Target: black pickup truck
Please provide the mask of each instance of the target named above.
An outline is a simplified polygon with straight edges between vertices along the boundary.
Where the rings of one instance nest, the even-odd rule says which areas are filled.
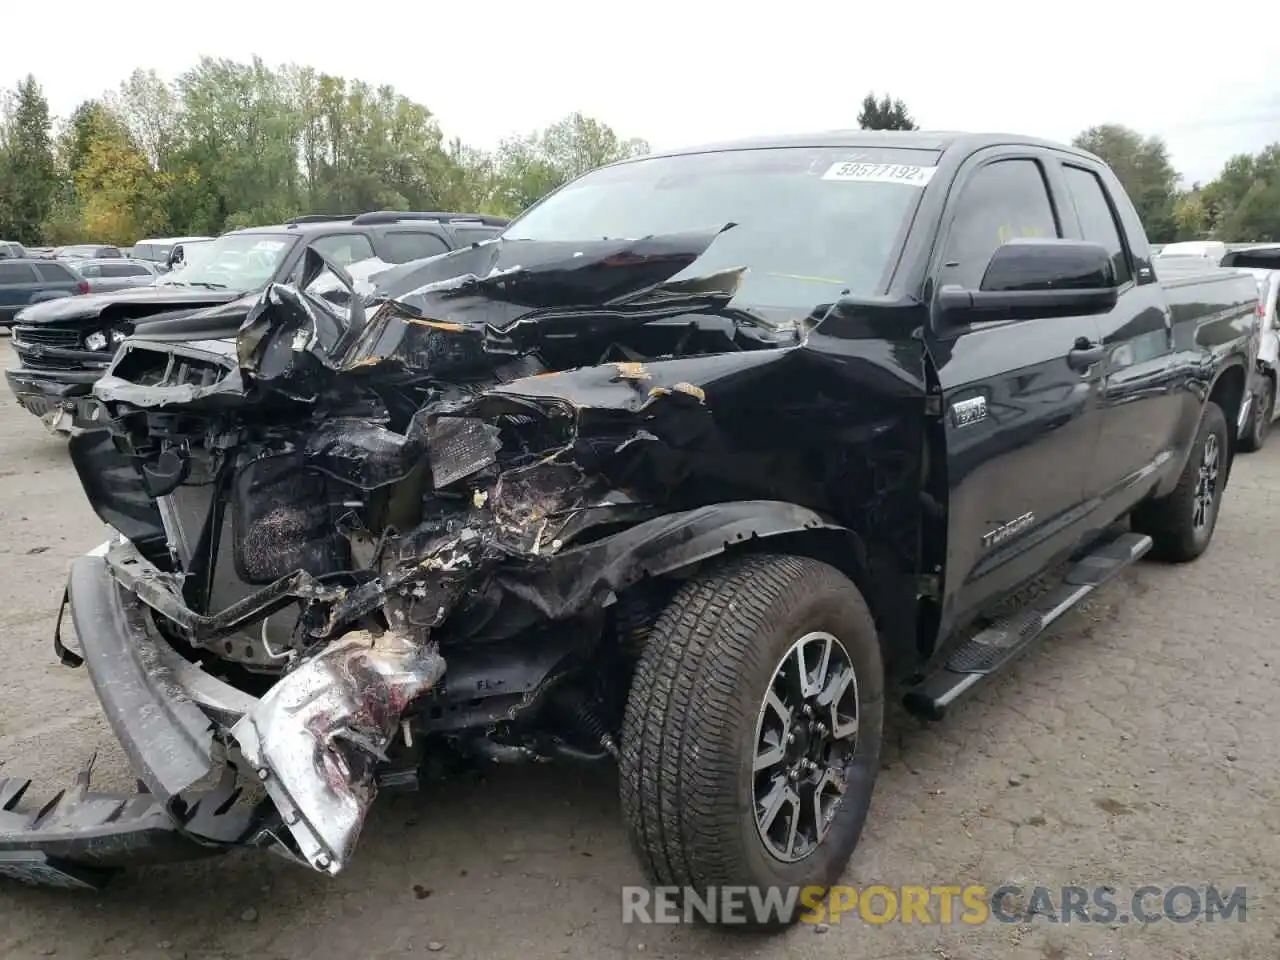
[[[376,258],[393,265],[443,253],[498,233],[508,220],[474,213],[376,211],[352,216],[307,215],[280,225],[236,230],[212,241],[186,245],[191,262],[150,285],[26,307],[16,319],[12,339],[19,366],[6,371],[7,381],[19,404],[57,433],[100,425],[91,389],[124,338],[141,322],[164,322],[170,330],[189,329],[194,337],[211,329],[234,330],[267,284],[286,281],[300,269],[304,249],[314,247],[339,264]]]
[[[72,565],[67,595],[77,640],[54,637],[59,657],[86,668],[146,793],[130,804],[82,791],[39,818],[0,804],[0,872],[47,882],[96,883],[110,867],[247,846],[270,846],[329,875],[347,866],[377,790],[415,786],[424,763],[449,757],[511,762],[564,758],[618,763],[625,823],[646,873],[659,884],[827,886],[840,875],[860,837],[877,774],[887,694],[930,718],[1033,643],[1065,612],[1146,553],[1189,562],[1208,547],[1232,465],[1257,301],[1253,279],[1221,269],[1161,284],[1135,211],[1112,172],[1093,155],[1047,142],[1008,136],[841,133],[735,143],[644,157],[596,170],[545,198],[494,239],[379,277],[370,294],[312,250],[294,283],[268,286],[236,333],[195,341],[139,329],[94,388],[110,428],[76,435],[69,449],[91,504],[110,529],[106,543]]]

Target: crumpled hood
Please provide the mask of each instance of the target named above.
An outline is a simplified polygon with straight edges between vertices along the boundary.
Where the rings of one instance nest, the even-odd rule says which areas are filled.
[[[774,327],[767,321],[728,306],[743,282],[745,266],[673,279],[697,260],[732,223],[720,229],[631,239],[547,242],[497,239],[375,275],[372,292],[362,295],[346,272],[309,249],[299,284],[269,286],[238,332],[240,370],[259,383],[291,381],[310,395],[319,373],[347,373],[373,367],[448,378],[491,366],[495,358],[510,358],[547,345],[592,335],[607,337],[634,325],[694,313],[719,315],[766,328],[781,341],[796,336],[795,320]],[[340,279],[349,293],[341,305],[330,295],[315,296],[310,285],[327,269]]]
[[[723,232],[734,226],[730,224],[718,229],[633,239],[608,239],[585,241],[490,240],[377,276],[371,303],[391,301],[424,318],[473,326],[482,323],[502,331],[533,313],[577,306],[594,307],[619,305],[666,282],[695,262]]]
[[[96,319],[111,307],[122,304],[145,304],[149,313],[162,312],[169,309],[198,308],[226,303],[242,296],[240,291],[218,290],[170,285],[136,287],[101,293],[67,297],[41,303],[24,308],[21,322],[26,325],[72,323]]]

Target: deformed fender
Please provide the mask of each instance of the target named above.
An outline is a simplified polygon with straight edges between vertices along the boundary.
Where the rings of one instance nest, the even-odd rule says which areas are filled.
[[[1239,370],[1243,380],[1243,390],[1240,400],[1241,404],[1250,386],[1250,377],[1248,368],[1242,358],[1230,360],[1222,365],[1214,374],[1192,391],[1198,402],[1193,416],[1186,419],[1174,450],[1174,467],[1168,471],[1152,493],[1152,497],[1157,499],[1168,495],[1175,489],[1191,455],[1194,441],[1204,417],[1208,402],[1230,371]],[[1234,457],[1238,442],[1237,426],[1231,411],[1224,411],[1228,421],[1229,443]]]
[[[521,599],[549,619],[560,620],[612,602],[617,593],[644,579],[673,573],[722,554],[732,547],[755,540],[808,531],[833,531],[845,534],[861,553],[861,542],[856,533],[807,508],[784,501],[756,500],[718,503],[655,518],[593,542],[563,550],[543,563],[499,572],[496,579],[504,591]]]

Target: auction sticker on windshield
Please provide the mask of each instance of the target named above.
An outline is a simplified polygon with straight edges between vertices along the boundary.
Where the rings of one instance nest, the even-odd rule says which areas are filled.
[[[935,171],[934,167],[900,164],[845,161],[833,164],[823,175],[823,180],[853,182],[895,183],[923,187],[927,185]]]

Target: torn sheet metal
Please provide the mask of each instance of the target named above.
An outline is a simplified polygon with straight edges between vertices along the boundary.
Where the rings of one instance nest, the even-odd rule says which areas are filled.
[[[398,728],[402,712],[410,701],[428,691],[444,673],[445,664],[434,645],[420,643],[394,629],[377,635],[358,630],[330,644],[296,668],[271,689],[252,712],[230,729],[249,763],[254,767],[306,860],[315,868],[336,875],[348,862],[377,791],[374,769]]]

